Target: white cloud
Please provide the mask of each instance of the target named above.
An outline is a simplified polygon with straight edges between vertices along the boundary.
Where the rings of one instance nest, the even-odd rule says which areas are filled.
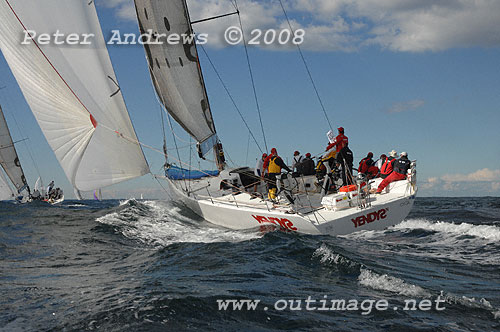
[[[98,3],[98,4],[110,8],[114,9],[117,17],[122,20],[135,22],[136,20],[135,6],[133,0],[106,0]]]
[[[420,186],[424,193],[431,194],[439,193],[439,195],[464,196],[464,194],[477,196],[486,195],[500,195],[500,169],[492,170],[485,168],[468,174],[447,174],[440,177],[432,177],[421,183]]]
[[[450,174],[442,176],[441,179],[447,182],[468,182],[489,181],[500,181],[500,170],[491,170],[487,168],[484,168],[469,174]]]
[[[404,102],[398,102],[393,104],[386,112],[389,113],[400,113],[405,111],[417,109],[425,104],[425,101],[417,99],[418,100],[412,100]]]
[[[352,51],[367,45],[375,45],[395,51],[415,52],[428,51],[439,51],[459,47],[500,47],[500,1],[494,0],[282,0],[294,29],[301,28],[306,29],[306,39],[302,48],[312,50],[330,50]],[[240,0],[238,3],[245,30],[288,27],[279,2],[258,0]],[[192,20],[233,12],[234,8],[229,0],[187,0]],[[211,46],[222,47],[227,46],[222,41],[223,32],[228,26],[238,24],[235,16],[196,25],[196,31],[210,33],[209,41]],[[126,20],[135,20],[135,10],[132,0],[107,0],[104,5],[116,9],[117,17]]]

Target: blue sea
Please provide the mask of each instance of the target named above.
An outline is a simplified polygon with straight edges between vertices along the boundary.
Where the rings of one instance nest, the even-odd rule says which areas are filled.
[[[417,198],[413,210],[403,222],[384,231],[364,231],[344,236],[311,236],[278,231],[261,233],[258,229],[244,232],[227,230],[210,224],[176,202],[149,200],[66,201],[58,206],[36,203],[21,205],[0,201],[0,331],[283,331],[500,331],[500,198]]]

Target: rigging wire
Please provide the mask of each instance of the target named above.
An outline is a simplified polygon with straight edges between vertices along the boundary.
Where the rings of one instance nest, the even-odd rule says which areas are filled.
[[[167,117],[171,131],[173,138],[174,144],[176,148],[177,158],[178,156],[178,161],[181,162],[181,159],[177,143],[175,134],[174,133],[173,125],[172,124],[170,115],[167,112]],[[186,187],[186,191],[187,189],[187,184],[185,180],[184,182]]]
[[[310,70],[308,66],[301,48],[299,44],[297,43],[296,45],[298,49],[301,58],[303,62],[315,92],[325,117],[331,130],[333,131],[333,128],[330,121],[328,116],[326,110],[315,83]],[[284,6],[282,2],[282,0],[278,0],[280,4],[289,27],[292,34],[292,35],[296,34],[292,27]]]
[[[203,46],[201,44],[199,45],[205,55],[211,66],[229,97],[234,106],[243,122],[248,130],[250,134],[261,153],[264,153],[253,133],[244,117],[236,103],[228,88],[215,66],[210,57]]]
[[[268,148],[264,129],[262,119],[261,112],[258,100],[253,73],[249,56],[248,49],[245,37],[243,31],[244,31],[242,23],[241,18],[236,0],[234,0],[234,5],[238,13],[238,19],[239,23],[242,33],[242,39],[245,51],[248,67],[251,81],[253,90],[254,97],[256,104],[257,109],[261,128],[263,136],[266,153],[268,150]]]

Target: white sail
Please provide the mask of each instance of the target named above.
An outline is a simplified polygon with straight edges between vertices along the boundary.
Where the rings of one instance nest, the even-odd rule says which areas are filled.
[[[191,37],[193,33],[185,0],[134,0],[141,34],[151,32],[153,36],[163,36],[158,40],[163,44],[144,44],[151,76],[157,93],[169,113],[199,144],[200,151],[203,155],[215,145],[217,140],[215,128],[204,85],[197,52],[194,41],[185,44],[182,39],[177,43],[167,43],[167,39],[172,35],[186,36]]]
[[[13,192],[11,187],[10,187],[6,178],[3,171],[0,168],[0,200],[9,200],[14,198],[15,197],[15,193]]]
[[[30,1],[20,0],[0,0],[0,47],[47,140],[70,181],[75,188],[86,191],[110,185],[146,174],[149,170],[132,125],[109,58],[93,1],[74,0],[70,1],[58,0]],[[58,45],[53,41],[48,44],[30,42],[25,45],[21,44],[25,37],[25,29],[36,32],[35,40],[42,33],[53,34],[57,32],[66,36],[72,32],[81,36],[92,35],[88,40],[92,45]]]
[[[27,184],[24,173],[19,160],[14,144],[3,113],[1,106],[0,107],[0,164],[16,189],[19,193],[26,188]]]

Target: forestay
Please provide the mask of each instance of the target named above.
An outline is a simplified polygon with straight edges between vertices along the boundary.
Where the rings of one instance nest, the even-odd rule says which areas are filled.
[[[198,142],[200,154],[204,155],[215,145],[217,140],[216,133],[199,63],[194,37],[185,0],[134,0],[141,34],[150,34],[157,43],[144,44],[152,80],[159,98],[169,113],[182,127],[188,133]],[[175,42],[171,36],[181,36]]]
[[[7,61],[46,138],[70,181],[76,189],[87,191],[110,185],[146,174],[149,170],[131,122],[110,61],[93,1],[78,1],[48,0],[40,1],[0,0],[0,46]],[[57,32],[66,35],[73,33],[80,35],[92,34],[91,45],[57,45],[53,42],[47,45],[31,42],[26,45],[21,45],[25,35],[24,29],[35,31],[37,35],[44,33],[53,34]]]
[[[17,154],[14,144],[3,113],[1,106],[0,107],[0,163],[5,172],[18,192],[19,193],[26,188],[27,184],[26,179]]]

